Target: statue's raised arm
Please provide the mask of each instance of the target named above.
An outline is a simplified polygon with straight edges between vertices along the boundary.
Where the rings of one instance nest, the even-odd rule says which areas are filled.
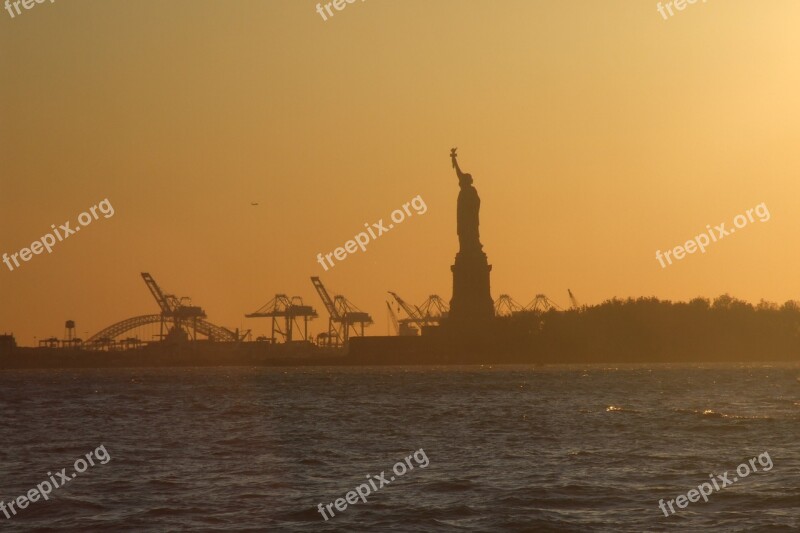
[[[460,182],[465,176],[462,172],[457,162],[457,148],[452,148],[450,154],[452,162],[453,167],[456,171]]]
[[[453,167],[456,171],[459,181],[459,185],[462,187],[467,186],[471,186],[473,181],[471,175],[467,173],[463,173],[460,168],[457,161],[457,148],[452,148],[450,154]]]

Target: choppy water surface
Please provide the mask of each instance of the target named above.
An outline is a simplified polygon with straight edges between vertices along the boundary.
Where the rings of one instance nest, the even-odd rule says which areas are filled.
[[[74,461],[103,444],[112,458],[106,465],[97,464],[10,520],[0,513],[0,529],[11,531],[62,529],[78,531],[589,531],[796,530],[800,525],[800,369],[786,366],[612,367],[465,367],[457,368],[271,369],[257,368],[22,371],[0,374],[0,498],[7,503],[65,467],[71,473]],[[666,519],[658,507],[658,499],[674,499],[707,480],[709,473],[733,472],[739,464],[766,451],[775,464],[771,471],[753,474]],[[421,447],[431,463],[415,468],[325,523],[316,506],[331,503],[382,470],[388,479],[393,465]]]

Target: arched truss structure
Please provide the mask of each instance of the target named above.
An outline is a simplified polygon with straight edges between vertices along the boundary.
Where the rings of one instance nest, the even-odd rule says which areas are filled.
[[[134,317],[118,322],[100,331],[87,340],[85,344],[90,344],[99,345],[114,339],[119,336],[127,332],[142,326],[161,323],[162,319],[167,323],[172,323],[171,319],[163,319],[161,314],[153,314]],[[213,324],[205,320],[198,318],[190,323],[192,327],[196,327],[196,331],[210,340],[221,342],[234,342],[238,340],[236,334],[225,328]]]

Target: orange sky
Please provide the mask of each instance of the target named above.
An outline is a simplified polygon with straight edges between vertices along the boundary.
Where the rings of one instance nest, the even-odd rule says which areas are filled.
[[[800,219],[797,171],[800,166],[800,3],[791,0],[700,2],[664,21],[652,1],[372,0],[350,4],[325,22],[315,11],[316,2],[271,0],[138,2],[117,0],[60,0],[39,4],[14,18],[0,10],[0,253],[13,253],[107,197],[116,211],[12,272],[0,262],[0,331],[14,332],[20,344],[63,332],[64,319],[75,319],[82,337],[124,318],[158,311],[138,273],[148,270],[167,291],[192,297],[218,325],[266,331],[267,323],[242,318],[279,293],[301,295],[326,317],[312,324],[316,334],[328,321],[308,278],[315,275],[376,318],[371,334],[386,334],[385,291],[392,290],[418,304],[433,292],[450,299],[458,185],[447,154],[457,145],[463,170],[472,174],[482,200],[481,237],[492,265],[492,296],[507,293],[524,304],[540,292],[565,305],[568,286],[583,304],[642,294],[677,300],[728,293],[750,301],[800,299],[800,252],[793,245]],[[669,249],[764,201],[772,216],[662,270],[654,251]],[[429,207],[324,273],[315,254],[329,252],[418,194]]]

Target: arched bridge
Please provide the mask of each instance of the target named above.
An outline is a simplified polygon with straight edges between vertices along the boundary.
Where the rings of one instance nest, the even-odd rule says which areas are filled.
[[[154,324],[159,324],[162,320],[161,314],[152,314],[133,317],[116,323],[103,329],[88,339],[85,344],[100,344],[106,339],[113,339],[139,327]],[[238,340],[235,333],[223,327],[218,326],[202,319],[198,319],[192,323],[193,328],[196,324],[196,331],[210,340],[221,342],[234,342]]]
[[[182,303],[189,298],[179,298],[174,295],[164,293],[149,273],[141,273],[142,277],[150,290],[161,310],[161,314],[150,314],[133,317],[116,323],[98,332],[86,341],[84,345],[102,346],[127,332],[146,325],[155,324],[162,324],[162,334],[165,326],[181,329],[190,328],[193,333],[199,333],[212,341],[223,342],[235,342],[239,340],[237,334],[225,328],[213,324],[205,320],[206,315],[202,308]]]

